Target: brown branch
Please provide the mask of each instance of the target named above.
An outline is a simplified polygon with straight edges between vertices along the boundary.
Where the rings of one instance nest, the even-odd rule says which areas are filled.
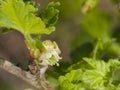
[[[25,81],[31,85],[39,89],[40,90],[55,90],[52,88],[47,86],[51,86],[47,84],[43,87],[42,83],[39,82],[43,82],[44,84],[47,82],[40,80],[41,79],[37,76],[32,74],[28,71],[25,71],[20,68],[16,66],[10,62],[6,60],[0,59],[0,69],[2,69],[9,73],[10,73],[15,76]]]

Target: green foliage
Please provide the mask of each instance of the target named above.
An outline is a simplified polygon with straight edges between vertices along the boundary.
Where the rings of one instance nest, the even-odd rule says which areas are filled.
[[[120,80],[120,79],[115,80],[119,82],[116,82],[116,84],[113,84],[114,80],[114,74],[117,69],[120,68],[120,61],[116,60],[109,60],[109,62],[106,62],[102,60],[96,60],[88,58],[84,58],[84,63],[81,63],[82,66],[75,69],[75,71],[72,67],[72,70],[64,76],[62,76],[59,78],[60,86],[60,90],[83,90],[81,89],[85,90],[87,89],[94,90],[92,89],[99,90],[106,90],[108,88],[112,88],[114,90],[118,87]],[[85,65],[82,65],[83,64]]]
[[[41,18],[35,15],[35,13],[38,9],[34,7],[31,3],[27,2],[29,3],[24,3],[23,0],[3,0],[1,1],[0,2],[0,26],[2,27],[13,28],[18,30],[24,34],[24,33],[37,34],[48,34],[52,32],[53,30],[54,32],[54,28],[50,28],[48,27],[47,29],[45,24],[41,19]]]
[[[40,16],[45,24],[46,24],[47,27],[51,26],[51,28],[54,28],[54,26],[56,23],[58,19],[59,10],[56,8],[61,4],[59,2],[53,3],[55,2],[50,2],[52,3],[49,3],[45,10],[40,14]]]
[[[87,33],[93,37],[93,40],[96,40],[95,44],[96,43],[95,45],[94,43],[94,48],[95,48],[93,52],[94,57],[97,57],[95,56],[99,57],[100,54],[100,57],[104,56],[104,54],[103,56],[104,52],[110,52],[116,55],[120,55],[119,48],[120,50],[120,47],[118,43],[117,44],[114,38],[112,38],[110,27],[111,29],[110,25],[111,26],[112,17],[107,13],[101,10],[96,9],[92,11],[87,14],[80,23],[83,28],[84,28]],[[96,55],[97,54],[99,55]]]
[[[54,26],[58,19],[58,16],[59,10],[57,10],[57,6],[61,5],[60,4],[59,2],[56,3],[52,2],[49,4],[48,5],[46,9],[41,14],[42,19],[36,15],[36,13],[38,9],[37,5],[33,2],[32,1],[26,2],[25,2],[22,0],[1,0],[0,3],[0,26],[6,28],[8,28],[8,30],[3,30],[3,32],[5,32],[9,31],[10,28],[15,29],[21,32],[24,36],[26,40],[25,41],[26,45],[29,50],[31,57],[35,59],[36,63],[39,64],[43,63],[49,65],[57,64],[60,58],[58,54],[59,53],[60,55],[60,51],[56,43],[55,42],[47,41],[42,42],[39,40],[41,35],[44,34],[50,34],[53,30],[54,32],[55,28]],[[34,38],[32,38],[30,34],[36,34],[36,37]],[[43,43],[45,42],[49,43],[47,44]],[[49,47],[53,47],[50,49],[49,51]],[[44,52],[44,54],[40,54]]]
[[[71,57],[73,61],[72,65],[67,69],[67,73],[66,74],[59,77],[59,82],[60,86],[59,87],[60,89],[58,90],[119,90],[120,88],[120,77],[119,79],[120,61],[117,59],[112,59],[106,60],[109,62],[105,62],[102,58],[102,60],[98,60],[100,59],[106,54],[104,53],[110,52],[115,54],[118,56],[120,55],[119,50],[120,49],[119,45],[112,37],[111,33],[110,28],[112,17],[108,14],[103,11],[97,9],[94,10],[85,15],[80,24],[88,34],[84,33],[80,34],[80,36],[75,39],[78,39],[73,42],[74,43],[74,49],[71,54]],[[93,58],[87,58],[90,57],[92,50],[93,52]],[[118,37],[119,40],[119,34],[116,32],[118,34],[113,34],[115,35],[117,35],[113,37]],[[86,38],[84,37],[89,37],[89,34],[92,38]],[[93,44],[91,45],[90,43],[87,42],[91,42]],[[94,45],[94,49],[93,50],[93,46],[92,45]],[[97,57],[99,59],[94,59]],[[86,57],[83,59],[81,58]],[[76,43],[77,41],[77,45]],[[95,58],[94,56],[95,54]],[[100,54],[97,54],[98,53]],[[74,63],[76,64],[73,64]]]
[[[69,73],[68,72],[65,76],[61,76],[59,79],[60,85],[60,89],[58,90],[77,90],[81,89],[82,90],[82,88],[80,83],[81,81],[80,82],[82,74],[82,70],[78,69],[79,70],[74,70]]]
[[[73,43],[73,49],[71,53],[71,57],[73,61],[71,66],[68,69],[66,66],[64,69],[66,72],[66,74],[59,77],[59,85],[58,90],[119,90],[120,88],[120,76],[119,78],[120,72],[120,61],[117,59],[112,59],[114,58],[107,59],[107,62],[105,62],[105,59],[101,59],[105,56],[115,54],[118,58],[120,55],[119,50],[120,52],[120,47],[119,43],[115,41],[116,38],[114,39],[112,36],[111,30],[112,18],[109,14],[104,11],[98,9],[94,9],[97,4],[98,4],[99,0],[85,0],[83,4],[82,0],[80,1],[83,5],[82,7],[80,6],[82,10],[85,14],[81,21],[80,22],[81,25],[86,32],[84,33],[79,34],[79,36],[75,38],[75,40]],[[71,10],[72,4],[70,8],[66,8],[65,10],[67,9],[71,11],[73,10]],[[91,59],[91,52],[93,53],[93,57]],[[116,31],[117,34],[115,34],[117,38],[119,38],[119,34],[118,36]],[[63,1],[66,2],[67,2],[67,0]],[[60,73],[58,74],[62,74],[64,73]],[[73,1],[71,0],[71,1],[69,3]],[[94,45],[94,50],[93,48]],[[87,35],[86,33],[87,31]]]
[[[108,56],[108,52],[112,53],[116,54],[118,56],[120,55],[119,50],[119,45],[112,37],[110,29],[112,18],[110,15],[103,11],[102,10],[94,9],[94,10],[86,14],[80,23],[86,32],[84,33],[83,32],[77,37],[75,39],[73,43],[73,47],[74,49],[71,53],[71,57],[73,61],[72,65],[66,70],[67,72],[66,74],[59,77],[59,82],[60,86],[59,87],[60,89],[58,90],[119,90],[120,88],[120,77],[119,79],[120,71],[120,61],[116,59],[112,59],[106,60],[109,62],[105,62],[102,58],[102,60],[98,60],[101,59],[106,52]],[[117,42],[119,39],[119,34],[117,31],[114,35],[115,39],[117,36]],[[86,58],[86,57],[90,57],[92,50],[94,55],[97,57],[93,58]],[[90,47],[92,46],[87,42],[91,42],[94,46],[94,49]],[[96,59],[94,58],[98,57],[99,59]],[[99,53],[98,55],[95,53]],[[81,58],[85,57],[84,59]],[[88,34],[86,34],[87,31]],[[99,54],[100,54],[100,56],[99,58]],[[89,50],[90,48],[90,52]]]
[[[68,63],[60,62],[59,67],[55,66],[54,71],[50,70],[47,71],[47,79],[51,84],[53,86],[57,89],[60,90],[119,90],[120,88],[120,61],[117,59],[112,59],[114,58],[107,59],[107,62],[105,62],[105,59],[101,59],[108,56],[114,54],[116,55],[116,57],[120,56],[119,34],[119,30],[112,36],[110,28],[111,28],[112,16],[111,16],[107,13],[103,11],[98,9],[94,9],[97,4],[98,4],[100,0],[63,0],[59,1],[61,2],[63,11],[67,11],[68,15],[73,15],[74,13],[73,12],[79,11],[79,14],[81,9],[83,17],[80,22],[80,24],[84,30],[81,34],[74,39],[76,39],[73,43],[73,49],[71,53],[72,63]],[[2,33],[6,33],[10,31],[12,30],[10,29],[15,29],[21,32],[25,37],[27,45],[27,47],[31,53],[37,64],[46,66],[47,65],[53,65],[57,64],[58,66],[58,62],[61,57],[59,57],[60,51],[56,43],[48,40],[42,42],[39,40],[42,34],[49,34],[56,29],[55,28],[54,26],[58,20],[58,18],[59,10],[57,9],[60,4],[59,2],[53,2],[49,3],[47,7],[41,12],[39,16],[37,16],[38,7],[37,7],[35,3],[30,0],[0,0],[0,26],[4,28]],[[119,2],[119,0],[114,1],[112,0],[115,4]],[[31,37],[30,33],[31,34],[35,34],[35,37]],[[68,7],[70,8],[66,8],[66,4]],[[31,90],[29,88],[25,90]]]
[[[99,40],[100,38],[100,40],[107,39],[110,35],[110,30],[109,32],[111,23],[111,17],[106,13],[102,11],[97,9],[98,10],[94,10],[86,15],[85,17],[81,22],[81,24],[88,33],[93,37]]]

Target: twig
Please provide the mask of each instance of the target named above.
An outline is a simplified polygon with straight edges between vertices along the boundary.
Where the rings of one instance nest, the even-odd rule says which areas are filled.
[[[40,81],[41,80],[36,78],[39,78],[37,76],[32,74],[28,71],[25,71],[20,68],[16,66],[10,62],[6,60],[0,59],[0,69],[2,69],[6,71],[7,72],[11,73],[11,74],[16,76],[16,77],[20,78],[33,86],[39,89],[40,90],[44,90],[42,86],[41,84],[38,84],[38,79],[39,81],[39,82],[43,82],[46,83],[44,81]],[[46,90],[55,90],[50,87],[48,89],[44,89]],[[46,85],[48,86],[46,88],[49,86],[51,85]]]

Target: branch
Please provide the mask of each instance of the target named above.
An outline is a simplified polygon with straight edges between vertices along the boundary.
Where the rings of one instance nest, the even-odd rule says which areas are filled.
[[[25,71],[20,68],[16,66],[10,62],[6,60],[0,59],[0,69],[2,69],[9,73],[10,73],[15,76],[25,81],[31,85],[39,89],[40,90],[55,90],[52,88],[47,86],[51,86],[49,85],[45,85],[46,82],[41,80],[35,75],[31,74],[29,71]],[[40,82],[44,83],[45,86],[43,87],[41,83]]]

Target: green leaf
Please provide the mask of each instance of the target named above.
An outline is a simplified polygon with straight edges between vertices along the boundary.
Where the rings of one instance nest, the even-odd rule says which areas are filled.
[[[120,61],[117,59],[110,59],[108,63],[109,65],[110,71],[113,75],[117,70],[119,70],[120,66]],[[118,71],[118,72],[119,72],[119,71]]]
[[[110,62],[106,62],[102,60],[96,60],[85,58],[83,59],[86,60],[90,65],[94,67],[93,69],[89,69],[89,71],[87,68],[83,74],[82,80],[87,86],[88,84],[90,88],[99,90],[103,89],[101,90],[106,90],[105,88],[107,87],[108,89],[111,85],[112,86],[111,88],[115,86],[111,83],[116,79],[113,78],[117,76],[113,76],[115,75],[115,71],[119,68],[120,63],[117,59],[115,60],[111,59],[111,60],[108,61]]]
[[[71,65],[68,69],[68,71],[79,69],[85,70],[89,69],[93,69],[96,68],[95,65],[95,60],[94,59],[84,58],[83,59],[78,62],[78,63]]]
[[[110,58],[109,63],[112,68],[116,68],[120,67],[120,61],[117,59],[111,59]]]
[[[88,58],[87,58],[82,59],[86,61],[86,63],[87,63],[92,67],[94,67],[91,69],[95,69],[103,73],[109,72],[109,63],[108,65],[105,61],[101,60],[97,60],[90,58],[92,59]]]
[[[76,70],[73,70],[69,73],[64,76],[71,82],[76,83],[77,83],[81,80],[82,70],[80,69]]]
[[[60,85],[59,90],[74,90],[74,85],[67,80],[66,78],[61,76],[59,79]]]
[[[40,16],[46,25],[47,27],[55,25],[58,20],[59,9],[58,11],[57,7],[61,4],[58,2],[53,2],[49,3],[45,10],[40,14]]]
[[[87,86],[88,84],[90,88],[98,90],[98,86],[99,87],[105,86],[104,85],[107,81],[108,80],[104,80],[104,76],[105,77],[103,73],[96,70],[86,70],[86,71],[83,75],[82,80]],[[102,88],[101,90],[103,90]]]
[[[109,38],[110,34],[109,29],[110,31],[111,18],[108,14],[103,11],[96,9],[98,10],[94,10],[86,15],[86,16],[81,22],[81,24],[88,33],[94,38],[100,40],[107,41]]]
[[[52,32],[54,28],[46,28],[45,24],[44,23],[41,19],[42,18],[37,17],[35,14],[35,13],[37,10],[38,9],[34,7],[34,5],[28,2],[29,3],[24,3],[23,0],[1,0],[0,3],[0,26],[2,27],[13,28],[18,30],[23,33],[38,34],[48,34]]]
[[[116,90],[116,88],[119,88],[119,84],[120,80],[119,76],[120,74],[119,75],[120,67],[120,61],[116,59],[112,59],[107,62],[106,62],[102,60],[97,60],[90,58],[84,58],[82,63],[82,60],[81,63],[77,63],[76,66],[74,63],[74,66],[70,68],[69,68],[71,71],[64,76],[61,76],[59,79],[60,86],[66,89],[67,90],[68,90],[67,88],[69,87],[65,86],[64,85],[64,84],[69,86],[69,85],[74,89],[69,89],[72,90],[83,90],[81,89],[85,90],[88,89],[92,90],[96,89],[94,90],[110,90],[108,89]],[[79,89],[75,89],[79,83],[80,86]],[[73,69],[77,69],[76,70],[72,70]]]
[[[65,76],[61,76],[59,77],[59,83],[60,83],[60,90],[85,90],[81,88],[82,87],[82,84],[80,80],[81,80],[82,70],[81,69],[78,69],[78,70],[73,70],[70,73],[67,73]],[[80,89],[81,88],[81,89]]]

